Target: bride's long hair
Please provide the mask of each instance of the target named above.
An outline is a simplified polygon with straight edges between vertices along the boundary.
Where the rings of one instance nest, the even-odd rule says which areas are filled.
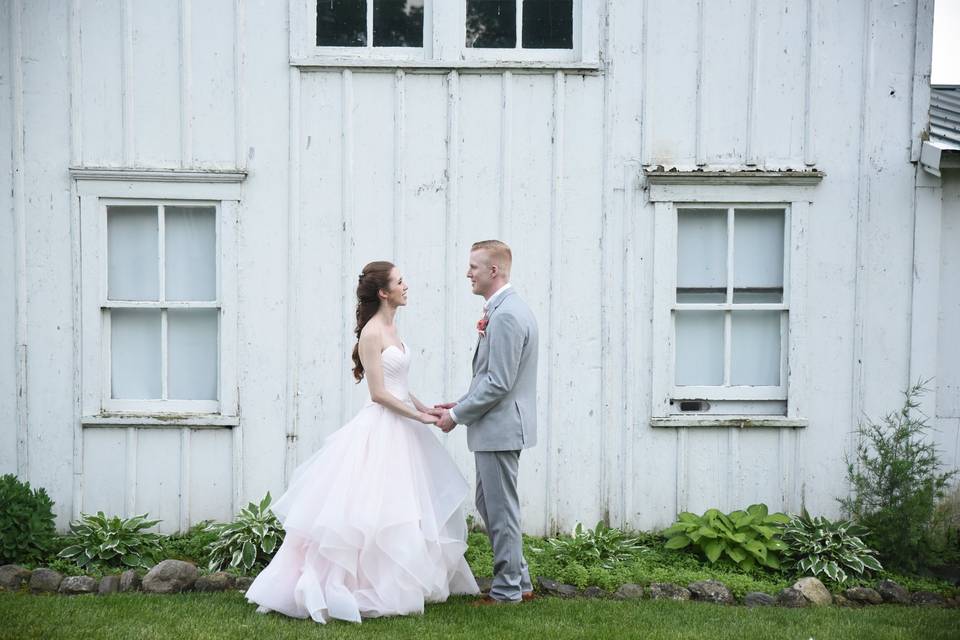
[[[357,338],[357,343],[354,347],[352,357],[354,364],[353,375],[357,384],[364,378],[364,368],[359,355],[359,338],[364,327],[379,309],[381,302],[378,294],[380,290],[389,290],[390,274],[394,266],[390,261],[375,261],[365,265],[358,279],[358,283],[356,292],[357,298],[355,334]]]

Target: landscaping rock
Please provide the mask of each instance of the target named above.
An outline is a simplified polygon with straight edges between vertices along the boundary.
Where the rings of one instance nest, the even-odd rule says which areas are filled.
[[[844,594],[848,600],[861,604],[868,605],[882,604],[883,600],[882,596],[876,590],[866,587],[853,587],[845,590]]]
[[[837,593],[833,595],[834,604],[839,607],[852,608],[856,608],[860,606],[859,604],[851,601],[842,594]]]
[[[120,582],[120,575],[110,575],[102,577],[98,589],[98,595],[107,595],[119,592]]]
[[[237,590],[245,593],[248,590],[254,579],[255,578],[244,576],[239,576],[235,578],[234,588]]]
[[[941,606],[947,603],[945,599],[941,594],[927,591],[918,591],[911,594],[911,600],[912,604],[924,606]]]
[[[17,565],[6,565],[0,566],[0,590],[8,590],[15,591],[28,584],[31,576],[31,571]]]
[[[751,592],[744,595],[743,604],[748,607],[763,606],[771,606],[776,604],[776,599],[769,594],[760,592]]]
[[[598,598],[605,597],[608,593],[600,587],[594,586],[590,586],[585,589],[582,593],[583,597],[590,598]]]
[[[780,606],[790,608],[799,608],[808,606],[809,602],[803,594],[799,590],[789,587],[780,591],[776,598],[776,603]]]
[[[734,604],[734,598],[729,589],[721,582],[714,580],[701,580],[687,585],[693,600],[716,603],[719,604]]]
[[[479,588],[482,593],[488,593],[492,587],[493,578],[484,577],[475,578]]]
[[[96,593],[98,588],[98,582],[95,578],[88,576],[68,576],[63,579],[59,587],[58,592],[65,595],[70,595],[89,594]]]
[[[643,598],[644,590],[641,585],[632,583],[622,584],[614,593],[613,598],[621,600],[638,600]]]
[[[563,584],[551,579],[542,577],[538,577],[538,582],[542,590],[548,594],[563,597],[575,597],[578,593],[577,588],[571,585]]]
[[[882,580],[877,583],[877,591],[881,596],[884,602],[899,604],[910,604],[910,595],[907,589],[890,580]]]
[[[792,588],[800,591],[809,602],[815,606],[823,606],[830,605],[833,599],[829,591],[820,580],[814,577],[805,577],[800,579],[794,584]]]
[[[683,601],[690,600],[691,596],[691,592],[687,588],[671,583],[656,583],[649,584],[649,590],[651,599],[656,600],[668,600]]]
[[[190,589],[196,581],[198,576],[198,569],[194,564],[178,560],[168,559],[159,563],[150,570],[143,579],[142,588],[143,592],[165,594],[182,592]]]
[[[46,568],[38,568],[32,572],[29,585],[31,591],[37,593],[54,593],[59,589],[60,585],[64,578],[62,573]]]
[[[220,592],[232,588],[235,582],[235,577],[228,573],[221,571],[199,577],[194,584],[194,590],[200,592]]]
[[[120,576],[119,585],[119,592],[127,592],[138,591],[141,586],[141,579],[133,569],[124,571]]]

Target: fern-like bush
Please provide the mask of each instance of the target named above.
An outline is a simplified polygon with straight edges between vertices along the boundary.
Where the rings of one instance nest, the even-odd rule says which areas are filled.
[[[741,569],[750,570],[758,566],[774,569],[780,569],[780,553],[787,548],[781,538],[785,525],[791,520],[786,514],[780,513],[769,514],[766,504],[754,504],[745,509],[725,514],[716,509],[709,509],[701,516],[688,512],[680,513],[676,522],[662,533],[668,538],[665,548],[677,550],[692,547],[697,549],[713,564],[721,558],[725,557],[737,564]]]
[[[869,533],[867,529],[845,520],[832,522],[824,517],[812,518],[804,508],[799,516],[794,516],[786,527],[782,538],[788,547],[784,552],[786,564],[797,572],[818,577],[824,576],[835,583],[844,584],[849,576],[866,577],[872,571],[882,571],[882,566],[875,556],[876,552],[868,547],[861,538]]]
[[[22,482],[10,473],[0,477],[0,565],[16,563],[29,563],[42,559],[50,551],[56,534],[52,510],[53,502],[43,488],[31,489],[28,482]]]
[[[241,509],[234,522],[209,525],[208,530],[216,534],[217,538],[210,550],[208,568],[212,571],[228,568],[238,569],[248,573],[255,567],[263,567],[268,563],[277,548],[283,542],[284,532],[279,521],[270,509],[271,497],[269,491],[258,505],[252,502],[246,507]]]
[[[939,456],[935,444],[925,435],[929,428],[926,417],[919,409],[919,399],[926,390],[924,381],[919,381],[904,392],[904,404],[899,410],[886,415],[880,423],[868,421],[859,424],[857,430],[858,444],[853,459],[847,458],[847,475],[852,491],[849,497],[838,499],[849,517],[871,531],[871,542],[887,565],[900,570],[914,571],[937,561],[933,533],[936,503],[943,495],[955,471],[941,473]]]
[[[609,527],[600,521],[593,530],[585,529],[580,522],[576,526],[571,537],[546,538],[544,546],[531,549],[536,553],[546,553],[562,566],[578,565],[582,567],[601,567],[605,569],[611,569],[619,563],[630,559],[643,547],[638,538],[631,536],[619,529]]]
[[[59,557],[70,560],[84,568],[91,566],[125,568],[148,568],[155,564],[162,549],[160,535],[144,531],[158,524],[159,520],[147,520],[147,513],[124,519],[117,516],[109,518],[101,510],[96,515],[82,514],[81,518],[70,525],[69,545],[59,553]]]

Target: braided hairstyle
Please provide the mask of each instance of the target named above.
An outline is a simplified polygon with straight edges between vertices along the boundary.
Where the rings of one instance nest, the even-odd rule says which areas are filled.
[[[352,359],[354,364],[353,375],[358,384],[364,376],[364,368],[359,356],[359,338],[364,327],[379,309],[381,302],[379,296],[379,291],[389,289],[391,272],[394,266],[390,261],[375,261],[365,265],[358,278],[358,283],[356,292],[357,298],[355,334],[357,338],[357,343],[353,348]]]

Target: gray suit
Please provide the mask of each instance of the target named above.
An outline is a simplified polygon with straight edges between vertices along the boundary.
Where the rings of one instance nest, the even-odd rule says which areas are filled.
[[[533,590],[526,564],[523,557],[517,479],[520,450],[535,446],[537,430],[536,393],[538,334],[536,321],[530,309],[513,289],[509,288],[494,299],[487,312],[488,322],[485,334],[479,338],[473,361],[473,378],[468,392],[456,405],[454,412],[458,421],[468,425],[468,448],[475,453],[477,473],[476,506],[485,523],[494,553],[494,578],[490,596],[502,600],[520,600],[522,592]]]

